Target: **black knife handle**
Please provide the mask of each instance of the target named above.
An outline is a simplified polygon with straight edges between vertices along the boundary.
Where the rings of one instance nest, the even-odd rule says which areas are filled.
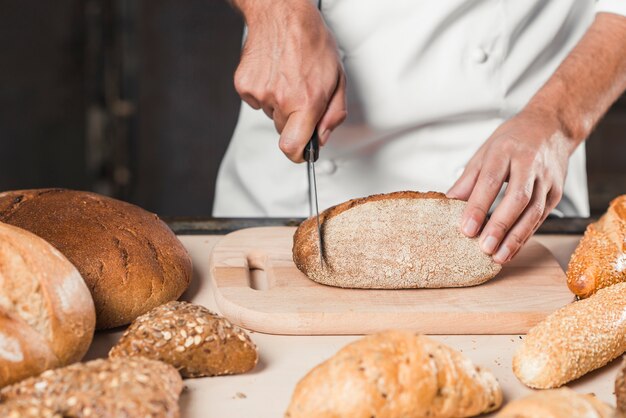
[[[311,154],[313,158],[313,162],[317,161],[319,157],[319,138],[316,130],[315,129],[310,140],[307,144],[304,150],[303,157],[305,161],[310,161]]]

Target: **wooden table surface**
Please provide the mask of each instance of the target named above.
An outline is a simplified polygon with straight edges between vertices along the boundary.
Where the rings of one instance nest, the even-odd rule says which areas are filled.
[[[181,397],[182,417],[260,418],[281,417],[286,409],[295,383],[313,367],[332,355],[345,344],[360,337],[357,336],[285,336],[251,333],[252,338],[258,346],[260,353],[260,362],[254,371],[243,375],[193,379],[186,380],[186,389]],[[461,336],[457,335],[432,337],[462,352],[477,364],[489,368],[496,376],[502,385],[506,401],[520,397],[531,392],[515,378],[511,370],[511,362],[514,351],[522,340],[519,335],[506,335],[488,336],[484,335]],[[194,264],[194,280],[182,299],[201,304],[213,310],[217,310],[211,290],[208,266],[210,252],[220,236],[195,235],[179,237],[190,253]],[[613,382],[619,365],[617,360],[567,386],[582,393],[594,393],[601,399],[614,406]],[[564,269],[580,237],[573,235],[537,235],[536,239],[551,250]],[[104,356],[121,335],[121,330],[98,332],[86,360]]]

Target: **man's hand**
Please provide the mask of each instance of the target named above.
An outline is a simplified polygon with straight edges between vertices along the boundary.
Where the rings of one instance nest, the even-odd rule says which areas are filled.
[[[262,109],[274,122],[276,129],[280,134],[279,147],[291,161],[301,162],[304,148],[317,126],[321,146],[326,143],[330,134],[346,117],[346,83],[336,44],[317,9],[307,0],[279,0],[268,2],[245,0],[233,0],[234,5],[242,11],[248,27],[248,34],[242,52],[241,59],[234,78],[236,90],[245,102],[255,109]]]
[[[504,197],[483,229],[479,240],[484,253],[494,254],[494,261],[501,263],[509,261],[543,221],[561,198],[569,156],[580,143],[588,136],[599,119],[626,88],[626,18],[617,14],[599,13],[588,31],[551,77],[529,102],[522,112],[499,127],[471,159],[462,175],[447,195],[469,201],[461,221],[462,232],[473,238],[480,231],[488,211],[504,183],[508,181]]]
[[[494,261],[504,263],[510,260],[544,220],[561,199],[569,158],[578,143],[564,135],[558,122],[546,114],[523,112],[500,126],[482,146],[468,163],[462,175],[448,192],[448,196],[468,201],[461,223],[462,232],[469,237],[477,236],[490,208],[503,185],[507,183],[504,197],[483,229],[480,238],[481,249],[488,254],[494,254]]]

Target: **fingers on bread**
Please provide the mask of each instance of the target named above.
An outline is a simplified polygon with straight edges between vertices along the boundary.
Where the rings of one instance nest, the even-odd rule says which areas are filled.
[[[481,251],[477,239],[463,236],[458,225],[466,202],[447,198],[444,194],[433,192],[423,193],[406,191],[373,196],[349,201],[328,209],[320,214],[324,263],[320,265],[317,223],[314,217],[305,220],[299,227],[294,235],[293,258],[297,267],[311,279],[322,284],[351,288],[435,288],[468,286],[480,284],[494,277],[502,267]]]
[[[191,278],[191,260],[184,247],[168,227],[157,216],[134,205],[93,193],[60,189],[35,189],[0,193],[0,221],[28,230],[49,242],[68,258],[78,269],[90,290],[95,304],[98,329],[114,327],[130,323],[136,317],[165,302],[178,299],[187,287]]]
[[[109,355],[113,358],[141,356],[166,362],[176,368],[183,377],[196,377],[243,373],[253,369],[258,360],[257,348],[244,330],[231,324],[227,319],[223,318],[203,307],[185,302],[170,302],[152,310],[136,319],[125,332],[118,343],[112,348]]]
[[[600,289],[614,284],[626,281],[626,195],[622,195],[611,202],[607,211],[597,222],[590,224],[570,260],[567,273],[568,285],[573,293],[582,298],[588,297]]]
[[[427,337],[407,331],[388,331],[362,338],[344,347],[332,357],[310,371],[296,386],[285,417],[292,418],[319,417],[362,417],[381,416],[415,418],[427,416],[438,417],[469,417],[497,409],[502,401],[502,393],[498,382],[490,372],[475,366],[460,353]]]
[[[20,228],[0,223],[0,387],[37,374],[50,368],[62,366],[80,360],[87,351],[93,337],[95,322],[94,305],[89,291],[77,269],[58,251],[44,240]]]

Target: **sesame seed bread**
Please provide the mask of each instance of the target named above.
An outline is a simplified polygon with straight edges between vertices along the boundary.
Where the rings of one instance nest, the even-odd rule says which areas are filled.
[[[178,399],[183,387],[182,379],[174,368],[164,363],[144,358],[100,359],[84,363],[77,363],[63,368],[47,371],[37,377],[30,378],[0,390],[0,407],[7,408],[17,407],[20,402],[38,404],[63,416],[76,417],[125,418],[143,417],[162,418],[176,418],[180,416]]]
[[[87,351],[92,340],[95,326],[95,314],[94,305],[88,289],[76,268],[54,247],[34,234],[16,227],[0,223],[0,387],[40,373],[48,369],[65,365],[80,360]]]
[[[502,391],[495,377],[487,370],[477,367],[462,354],[425,336],[406,331],[392,330],[364,337],[347,345],[330,358],[313,369],[297,384],[285,417],[290,418],[384,417],[420,418],[425,417],[469,417],[492,411],[500,407],[502,400]]]
[[[495,418],[614,418],[614,409],[590,394],[579,394],[568,388],[562,388],[536,392],[523,398],[518,399],[508,403]]]
[[[176,368],[183,377],[197,377],[244,373],[254,368],[258,360],[257,348],[244,331],[223,318],[203,307],[185,302],[170,302],[152,310],[136,319],[125,332],[118,343],[112,348],[109,354],[110,358],[141,356],[165,362]]]
[[[481,251],[477,239],[464,236],[458,227],[466,202],[447,198],[444,194],[433,192],[424,193],[404,191],[352,200],[330,208],[320,214],[324,260],[324,266],[320,264],[317,224],[315,216],[305,220],[299,227],[294,235],[293,258],[297,267],[311,279],[322,284],[350,288],[377,288],[381,289],[458,287],[478,285],[494,277],[502,267]]]
[[[582,298],[588,297],[599,289],[617,283],[626,281],[626,195],[622,195],[612,201],[606,213],[596,222],[589,225],[586,230],[584,235],[572,256],[569,263],[567,273],[568,286],[573,293]]]
[[[590,297],[565,306],[550,315],[544,320],[530,330],[513,358],[513,370],[518,379],[529,387],[539,389],[556,388],[606,364],[626,352],[626,283],[620,283],[601,289]]]
[[[189,255],[173,233],[157,216],[131,204],[92,193],[59,189],[39,189],[0,193],[0,221],[26,229],[45,239],[65,255],[76,267],[83,277],[92,294],[96,309],[97,329],[108,328],[128,324],[138,316],[163,303],[180,297],[190,282],[192,269]]]
[[[39,399],[20,399],[18,400],[0,403],[0,417],[7,418],[66,418],[58,409],[53,406],[49,400]]]

